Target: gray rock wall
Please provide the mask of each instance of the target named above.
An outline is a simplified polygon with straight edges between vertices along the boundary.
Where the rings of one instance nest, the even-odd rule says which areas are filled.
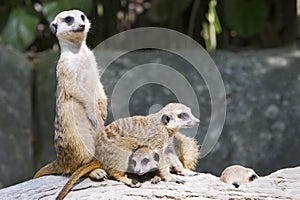
[[[29,178],[33,172],[33,152],[32,141],[33,139],[31,129],[32,118],[31,111],[31,66],[27,59],[23,56],[6,47],[0,46],[0,60],[1,64],[0,69],[0,109],[1,107],[0,116],[0,188]]]

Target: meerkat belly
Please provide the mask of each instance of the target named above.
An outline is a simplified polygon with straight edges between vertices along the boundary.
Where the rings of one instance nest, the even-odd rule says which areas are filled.
[[[60,107],[57,111],[57,117],[61,120],[58,120],[61,124],[56,132],[56,146],[59,151],[64,151],[63,155],[72,162],[77,162],[81,164],[89,162],[93,157],[95,153],[95,141],[94,143],[96,133],[94,129],[89,121],[86,116],[83,107],[79,103],[72,99],[61,103]]]

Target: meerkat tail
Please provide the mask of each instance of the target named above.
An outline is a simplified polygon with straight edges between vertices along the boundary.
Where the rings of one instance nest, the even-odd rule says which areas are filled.
[[[98,160],[94,160],[93,161],[89,163],[84,165],[79,168],[71,175],[69,179],[60,192],[56,198],[56,200],[62,200],[67,194],[72,187],[78,179],[87,174],[93,171],[94,170],[102,167]]]
[[[43,167],[37,172],[35,174],[33,178],[34,179],[47,175],[52,175],[64,173],[59,169],[61,169],[58,165],[56,161],[56,160],[48,164]]]

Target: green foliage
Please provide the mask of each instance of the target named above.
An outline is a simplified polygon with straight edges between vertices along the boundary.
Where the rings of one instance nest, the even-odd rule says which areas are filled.
[[[78,9],[82,11],[87,15],[89,15],[91,12],[93,5],[93,0],[85,0],[83,4],[83,1],[81,0],[61,0],[57,1],[44,1],[43,3],[43,7],[42,11],[46,18],[49,23],[53,20],[58,13],[65,10],[76,9]]]
[[[187,8],[191,3],[193,1],[189,0],[176,0],[178,1],[170,0],[164,0],[162,1],[158,1],[155,7],[157,13],[159,17],[160,17],[163,19],[169,19],[173,17],[173,18],[177,16],[187,9]]]
[[[28,46],[32,43],[35,38],[35,35],[36,27],[38,23],[39,19],[35,16],[29,14],[23,9],[19,7],[20,8],[17,8],[13,9],[9,16],[8,20],[5,27],[2,32],[1,37],[2,42],[5,44],[10,44],[15,48],[21,51],[25,51]]]
[[[224,0],[224,14],[226,24],[231,28],[237,31],[238,34],[242,37],[250,37],[256,34],[262,26],[266,21],[268,16],[269,10],[268,4],[267,4],[266,0]]]
[[[215,0],[210,0],[209,4],[208,5],[208,13],[207,11],[206,16],[208,23],[205,20],[202,24],[203,32],[203,36],[205,43],[206,49],[209,50],[215,50],[217,46],[217,42],[216,35],[221,33],[222,31],[222,29],[216,10],[215,6],[216,8],[217,1]]]

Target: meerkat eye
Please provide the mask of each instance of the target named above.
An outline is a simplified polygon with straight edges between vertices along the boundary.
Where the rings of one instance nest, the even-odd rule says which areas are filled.
[[[180,113],[179,115],[178,113],[178,118],[182,119],[186,119],[190,116],[186,113]]]
[[[148,158],[144,158],[141,162],[142,165],[147,165],[149,161],[149,159]]]
[[[73,22],[74,18],[70,16],[66,16],[68,17],[64,18],[64,22],[68,23],[66,24],[71,24]]]
[[[83,15],[81,15],[81,19],[82,19],[84,23],[85,20],[85,16]]]
[[[131,160],[132,165],[135,167],[136,165],[136,161],[135,160]]]
[[[253,180],[257,179],[257,176],[256,175],[252,175],[249,179],[250,182],[255,181]]]

